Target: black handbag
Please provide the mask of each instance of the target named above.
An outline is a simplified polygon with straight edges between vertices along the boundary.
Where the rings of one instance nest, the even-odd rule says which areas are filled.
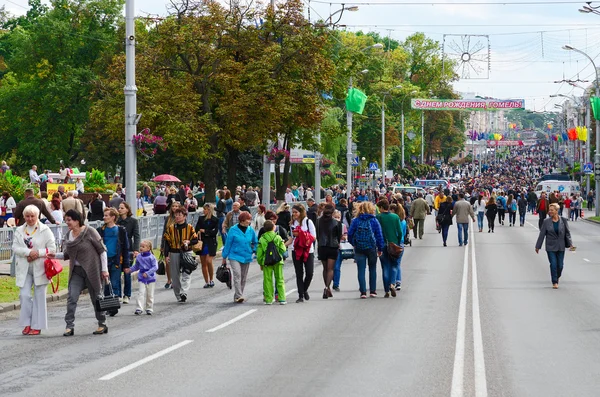
[[[164,259],[164,256],[161,254],[159,258],[158,265],[158,269],[156,272],[157,275],[165,275],[166,273],[166,267]]]
[[[108,292],[104,287],[104,293],[102,293],[96,298],[95,305],[96,310],[100,312],[116,312],[121,306],[119,299],[119,297],[114,294],[110,281],[106,281],[106,286],[108,286]]]
[[[226,283],[230,290],[232,288],[231,283],[231,274],[229,269],[226,264],[221,264],[223,265],[219,266],[216,272],[216,278],[223,283]]]
[[[197,269],[198,265],[198,263],[193,255],[191,251],[184,251],[186,252],[181,252],[180,257],[180,268],[181,272],[188,274],[190,274]]]

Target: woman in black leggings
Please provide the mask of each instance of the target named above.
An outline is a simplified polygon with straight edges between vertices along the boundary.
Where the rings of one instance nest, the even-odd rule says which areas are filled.
[[[333,297],[330,286],[333,280],[335,264],[338,256],[339,247],[343,231],[342,223],[333,218],[335,208],[333,204],[328,203],[324,207],[321,218],[317,221],[318,225],[318,234],[317,238],[318,244],[318,255],[323,265],[323,279],[325,288],[323,294],[323,299],[327,299]]]
[[[498,209],[497,205],[493,196],[492,195],[486,205],[486,212],[485,212],[488,222],[488,233],[492,232],[493,234],[494,230],[494,224],[496,216]]]

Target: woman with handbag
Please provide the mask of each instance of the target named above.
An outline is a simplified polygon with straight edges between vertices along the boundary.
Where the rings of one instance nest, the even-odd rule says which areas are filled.
[[[453,201],[451,196],[446,196],[445,201],[440,204],[439,207],[438,215],[436,220],[439,224],[441,228],[443,242],[443,246],[446,247],[447,243],[448,234],[450,226],[453,224],[452,219],[453,215],[452,213],[453,205]]]
[[[339,285],[341,277],[341,266],[343,259],[343,251],[345,247],[349,251],[351,250],[352,257],[354,253],[353,247],[348,243],[348,229],[345,223],[344,224],[342,218],[343,216],[341,211],[335,209],[333,216],[338,222],[342,223],[342,236],[340,244],[340,249],[338,252],[338,256],[335,263],[334,269],[333,284],[333,288],[336,292],[340,292]],[[346,210],[346,215],[348,212]]]
[[[558,283],[563,271],[565,250],[566,248],[573,247],[567,219],[559,216],[559,205],[555,203],[549,205],[548,213],[549,217],[544,220],[540,229],[534,252],[539,253],[545,238],[547,256],[550,263],[551,280],[554,289],[558,289]]]
[[[386,199],[382,199],[376,204],[379,209],[379,213],[376,217],[381,227],[385,243],[385,247],[380,258],[382,270],[383,283],[385,293],[384,298],[396,297],[396,272],[402,250],[403,236],[401,228],[400,217],[395,213],[390,211],[390,207],[389,203]]]
[[[335,264],[339,254],[339,247],[341,242],[343,229],[341,223],[332,217],[335,210],[335,205],[328,203],[323,207],[322,215],[318,220],[317,234],[318,250],[318,256],[323,265],[323,276],[324,286],[323,299],[327,299],[333,297],[331,290],[331,284],[333,280]]]
[[[400,245],[403,250],[400,254],[396,267],[396,279],[395,288],[396,292],[401,291],[401,284],[402,280],[401,275],[401,264],[404,252],[405,245],[409,242],[410,233],[408,233],[408,227],[406,219],[406,213],[403,206],[399,203],[390,205],[390,211],[395,213],[399,216],[401,230],[403,235],[402,243]]]
[[[292,216],[293,222],[291,226],[293,238],[293,246],[292,257],[294,265],[296,277],[296,281],[299,297],[295,303],[301,303],[310,299],[308,289],[312,280],[314,272],[314,245],[313,243],[316,238],[316,229],[314,224],[307,216],[305,206],[297,204],[292,207]],[[280,212],[279,216],[284,213]]]
[[[238,224],[234,225],[228,232],[225,246],[222,252],[223,260],[223,264],[226,264],[228,259],[232,274],[234,289],[235,289],[234,298],[234,303],[242,303],[246,300],[243,295],[245,287],[248,272],[253,253],[256,252],[258,242],[255,231],[250,227],[252,217],[249,212],[241,211],[238,217]]]
[[[16,272],[16,284],[20,289],[20,299],[21,307],[19,325],[23,327],[22,335],[39,335],[42,329],[47,329],[48,325],[47,317],[46,294],[48,279],[45,271],[44,258],[54,253],[56,249],[54,236],[50,228],[39,221],[39,209],[33,205],[29,205],[22,211],[26,223],[15,230],[12,248],[15,256]],[[32,285],[34,290],[33,298],[31,295]]]
[[[181,254],[191,251],[193,246],[198,243],[198,238],[196,233],[194,227],[186,222],[187,212],[181,205],[174,211],[175,223],[168,227],[163,237],[165,245],[165,250],[168,254],[166,261],[171,273],[173,290],[176,298],[179,303],[185,303],[187,299],[187,293],[191,284],[191,276],[190,272],[182,271],[184,270],[181,263]]]
[[[62,253],[51,254],[47,257],[61,259],[70,260],[70,268],[68,289],[67,310],[65,317],[66,327],[63,336],[74,336],[75,314],[79,297],[82,291],[87,288],[95,312],[95,316],[98,322],[98,328],[92,334],[99,335],[108,333],[105,311],[99,311],[96,302],[97,297],[103,294],[102,280],[108,281],[109,277],[108,268],[108,259],[105,247],[98,232],[93,228],[85,226],[82,214],[75,210],[69,210],[65,215],[65,221],[70,231],[65,238]]]
[[[217,239],[219,220],[214,214],[213,204],[207,203],[203,205],[204,215],[198,218],[198,219],[195,229],[202,243],[202,249],[196,252],[200,257],[203,275],[205,282],[204,288],[210,288],[214,287],[214,283],[213,279],[214,275],[214,271],[213,260],[216,255],[217,247]]]

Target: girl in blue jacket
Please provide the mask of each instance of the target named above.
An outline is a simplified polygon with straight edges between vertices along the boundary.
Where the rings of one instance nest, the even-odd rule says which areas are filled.
[[[125,269],[126,273],[138,271],[138,285],[139,291],[137,299],[137,307],[135,313],[136,315],[140,315],[145,307],[146,315],[153,315],[154,290],[156,279],[156,272],[158,269],[158,263],[156,258],[152,253],[152,242],[145,240],[140,243],[140,252],[136,258],[135,264],[129,269]]]

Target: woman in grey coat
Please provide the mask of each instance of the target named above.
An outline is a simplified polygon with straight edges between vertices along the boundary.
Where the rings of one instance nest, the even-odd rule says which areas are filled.
[[[541,248],[545,238],[546,242],[546,250],[550,265],[552,284],[554,289],[558,289],[558,284],[563,270],[565,250],[567,248],[572,247],[572,241],[567,219],[559,216],[559,206],[556,202],[549,205],[548,215],[550,216],[544,220],[541,226],[535,249],[537,254]]]
[[[102,279],[108,280],[109,276],[108,269],[108,261],[106,251],[99,234],[94,228],[85,226],[82,214],[74,210],[70,210],[64,215],[69,231],[64,241],[63,252],[47,256],[70,260],[70,267],[67,302],[67,312],[65,316],[66,328],[63,336],[74,336],[75,314],[79,297],[83,289],[87,288],[98,323],[98,327],[92,334],[99,335],[108,333],[105,312],[96,310],[95,303],[96,297],[102,293]]]

